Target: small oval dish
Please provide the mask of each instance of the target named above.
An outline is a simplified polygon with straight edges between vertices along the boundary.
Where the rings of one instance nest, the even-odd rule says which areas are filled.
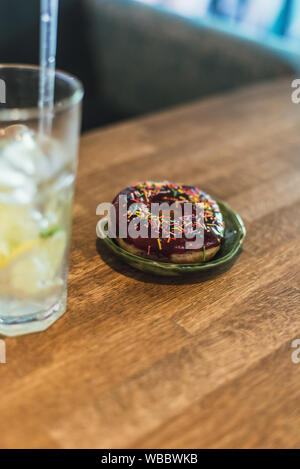
[[[103,237],[102,240],[110,250],[114,252],[120,259],[128,264],[132,267],[146,273],[163,276],[179,276],[187,274],[194,274],[224,267],[232,261],[240,249],[246,234],[246,230],[243,222],[240,216],[236,213],[225,203],[221,201],[217,201],[224,218],[225,224],[225,235],[220,250],[216,256],[210,261],[197,264],[176,264],[156,261],[149,259],[137,256],[126,251],[116,244],[114,240],[108,237]],[[99,224],[100,232],[102,224]]]

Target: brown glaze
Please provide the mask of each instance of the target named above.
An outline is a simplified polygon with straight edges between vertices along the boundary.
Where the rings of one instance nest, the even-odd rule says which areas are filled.
[[[120,218],[126,217],[127,227],[134,218],[138,216],[135,211],[138,204],[144,204],[147,217],[144,222],[147,226],[148,238],[141,237],[133,238],[128,234],[124,241],[133,245],[149,254],[154,254],[160,257],[169,257],[173,254],[184,254],[187,250],[190,252],[203,250],[203,248],[193,249],[187,249],[187,243],[194,240],[186,236],[188,228],[184,228],[183,216],[181,226],[176,229],[171,218],[171,226],[170,233],[164,232],[164,226],[163,217],[160,217],[160,227],[153,236],[153,220],[150,205],[153,203],[161,203],[166,202],[170,205],[175,204],[179,206],[186,202],[192,203],[192,215],[190,224],[192,229],[196,219],[196,203],[204,203],[204,246],[206,250],[220,245],[224,234],[224,225],[223,218],[218,205],[208,194],[193,186],[177,184],[166,181],[157,183],[151,182],[138,183],[132,186],[129,186],[120,192],[113,201],[116,210],[117,232],[117,236],[119,236],[119,226]],[[126,201],[120,208],[119,195],[126,196]],[[175,237],[175,233],[182,231],[181,237]]]

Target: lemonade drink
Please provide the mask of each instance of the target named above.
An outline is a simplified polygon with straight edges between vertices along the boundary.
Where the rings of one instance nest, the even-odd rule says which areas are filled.
[[[31,331],[44,329],[65,311],[66,293],[66,285],[68,270],[68,245],[76,164],[73,159],[64,154],[59,142],[52,138],[43,136],[23,125],[13,125],[0,130],[0,329],[9,335],[10,329],[13,335],[23,332],[23,319],[27,326],[32,320]],[[40,314],[43,324],[36,322]]]

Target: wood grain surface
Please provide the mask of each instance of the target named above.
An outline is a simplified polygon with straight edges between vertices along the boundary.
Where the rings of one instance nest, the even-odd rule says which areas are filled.
[[[291,103],[291,79],[281,81],[263,84],[87,134],[82,139],[74,215],[68,307],[66,315],[45,332],[7,340],[7,364],[0,364],[0,446],[4,448],[279,448],[300,448],[300,366],[291,362],[291,342],[300,335],[300,106]],[[180,280],[151,277],[133,270],[118,260],[100,244],[96,245],[96,207],[100,202],[109,201],[126,185],[145,179],[161,180],[166,179],[197,185],[228,203],[243,217],[248,231],[243,250],[233,267],[219,277],[200,282],[195,278]]]

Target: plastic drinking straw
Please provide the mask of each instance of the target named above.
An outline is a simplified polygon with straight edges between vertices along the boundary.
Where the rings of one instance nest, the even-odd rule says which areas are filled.
[[[39,97],[40,118],[39,129],[41,133],[51,135],[53,114],[54,99],[55,79],[56,52],[57,38],[57,30],[58,8],[59,0],[41,0],[40,33],[40,74]]]

